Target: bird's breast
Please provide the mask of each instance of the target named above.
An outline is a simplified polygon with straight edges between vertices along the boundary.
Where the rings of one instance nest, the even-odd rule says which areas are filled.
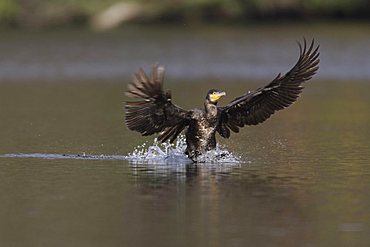
[[[194,124],[196,135],[198,139],[199,139],[209,140],[214,134],[216,129],[217,123],[216,125],[215,121],[209,121],[209,120],[206,115],[206,114],[202,113],[204,114],[199,115],[195,121]]]

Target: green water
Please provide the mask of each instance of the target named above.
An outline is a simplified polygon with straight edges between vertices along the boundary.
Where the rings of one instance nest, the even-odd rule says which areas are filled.
[[[161,165],[149,164],[135,165],[123,160],[66,160],[23,158],[0,158],[0,246],[260,246],[367,246],[370,241],[370,79],[362,68],[370,58],[368,52],[358,53],[368,38],[365,34],[340,39],[334,43],[329,31],[311,29],[323,40],[321,69],[318,76],[307,84],[302,96],[293,106],[276,114],[264,124],[245,128],[229,140],[218,139],[224,147],[242,157],[241,164],[195,165]],[[150,52],[159,48],[159,44],[141,40],[138,45],[129,34],[77,34],[73,30],[71,35],[60,41],[68,32],[32,34],[29,41],[23,38],[30,34],[12,33],[0,42],[2,56],[0,62],[2,80],[0,84],[0,153],[88,154],[125,155],[144,142],[152,143],[154,137],[143,137],[127,130],[124,124],[123,106],[124,92],[130,68],[147,65],[158,55]],[[231,53],[233,45],[239,48],[239,41],[230,38],[238,35],[245,40],[249,38],[232,29],[223,39],[215,30],[208,34],[206,42],[190,36],[179,43],[176,35],[169,31],[163,41],[168,48],[189,47],[189,56],[183,51],[184,59],[179,59],[176,52],[167,52],[163,60],[169,60],[166,87],[172,90],[174,102],[186,108],[201,106],[207,88],[214,87],[225,90],[228,96],[219,103],[225,104],[243,92],[264,85],[277,73],[286,71],[296,59],[297,51],[292,37],[300,34],[301,30],[284,30],[290,38],[280,38],[278,48],[273,40],[260,42],[268,49],[252,51],[251,47]],[[241,73],[232,78],[235,69],[224,62],[219,55],[230,61],[239,54],[246,59],[246,64],[253,64],[253,58],[265,75],[257,71],[248,78]],[[348,49],[362,56],[348,61],[330,58],[341,51],[346,52],[341,45],[351,42]],[[223,44],[229,47],[216,55],[204,45],[214,37],[217,49]],[[279,58],[283,60],[275,66],[264,66],[262,61],[276,62]],[[189,61],[199,55],[201,69]],[[194,43],[203,48],[198,55],[193,49]],[[146,50],[136,57],[132,54],[141,47]],[[267,30],[262,29],[262,37],[269,36]],[[140,36],[140,31],[130,34],[136,38]],[[187,36],[179,30],[177,34],[182,38]],[[225,71],[226,78],[216,71]],[[119,71],[115,61],[121,66],[123,72]],[[247,35],[256,31],[247,29]],[[127,50],[130,43],[133,47],[131,51]],[[110,64],[113,76],[109,77]],[[353,76],[357,70],[360,76]]]

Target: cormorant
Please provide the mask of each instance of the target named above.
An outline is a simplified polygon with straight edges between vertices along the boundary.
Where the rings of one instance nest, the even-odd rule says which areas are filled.
[[[303,88],[302,83],[310,79],[318,71],[319,57],[319,46],[314,47],[314,39],[308,47],[304,39],[303,46],[298,42],[300,52],[299,59],[291,70],[284,75],[278,74],[276,78],[265,86],[236,98],[225,106],[217,106],[219,99],[226,93],[216,89],[209,90],[206,96],[203,109],[184,110],[172,103],[170,91],[164,92],[162,86],[165,70],[163,66],[153,65],[150,77],[140,68],[133,78],[133,82],[128,85],[126,96],[140,100],[126,102],[126,124],[130,130],[138,131],[144,136],[159,133],[158,141],[163,142],[168,140],[172,143],[185,128],[186,142],[187,146],[186,153],[191,160],[196,161],[197,156],[215,148],[216,144],[215,135],[217,131],[223,138],[230,138],[230,131],[238,133],[240,128],[246,125],[256,125],[265,121],[275,112],[291,105],[299,96]]]

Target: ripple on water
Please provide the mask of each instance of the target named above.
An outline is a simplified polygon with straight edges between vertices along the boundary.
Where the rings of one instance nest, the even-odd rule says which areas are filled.
[[[153,144],[149,145],[145,143],[135,148],[133,152],[126,155],[99,155],[85,154],[85,153],[76,155],[70,154],[56,154],[34,153],[27,154],[23,153],[5,154],[0,155],[0,158],[28,158],[51,159],[74,159],[97,160],[126,160],[133,164],[169,164],[167,165],[176,164],[182,164],[184,165],[193,163],[193,161],[184,154],[186,147],[186,141],[185,136],[181,135],[174,144],[166,143],[159,143],[155,138]],[[213,164],[224,163],[236,164],[241,162],[240,157],[236,156],[232,153],[222,148],[218,145],[215,150],[212,150],[198,157],[197,162]]]

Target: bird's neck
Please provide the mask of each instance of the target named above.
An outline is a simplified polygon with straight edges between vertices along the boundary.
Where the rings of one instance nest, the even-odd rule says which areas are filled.
[[[217,102],[211,102],[208,100],[206,100],[204,104],[205,108],[205,111],[207,115],[212,115],[216,116],[217,114]]]

